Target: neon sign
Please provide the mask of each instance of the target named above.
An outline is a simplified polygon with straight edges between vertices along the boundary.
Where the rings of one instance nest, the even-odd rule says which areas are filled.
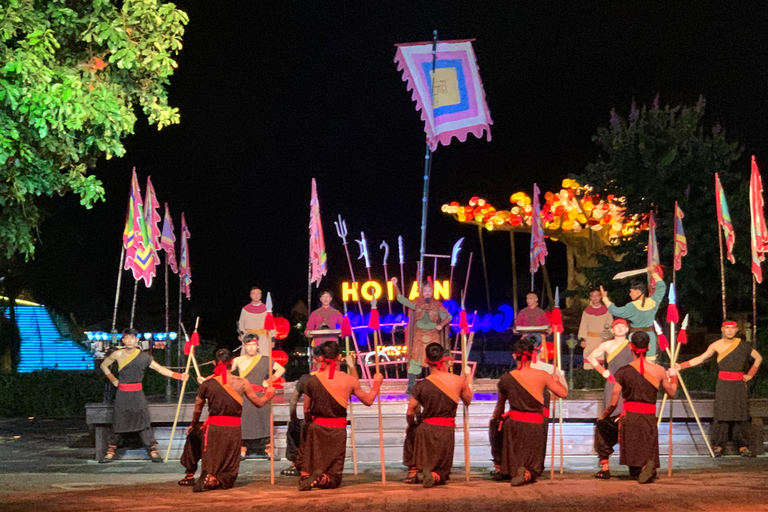
[[[342,301],[349,301],[356,302],[361,298],[367,301],[374,299],[379,299],[385,290],[379,282],[370,280],[361,284],[357,282],[342,282]],[[450,285],[448,280],[438,281],[437,279],[434,283],[434,297],[439,300],[443,299],[448,300],[450,296]],[[386,284],[386,289],[387,299],[391,301],[396,300],[393,283],[389,281]],[[418,284],[415,280],[412,284],[408,298],[413,301],[419,296]]]
[[[482,315],[471,313],[466,314],[470,332],[488,332],[492,330],[496,332],[505,332],[512,326],[514,319],[514,310],[508,305],[500,305],[496,314],[489,313]],[[381,330],[388,333],[395,327],[408,325],[408,315],[400,314],[388,314],[381,317],[380,326]],[[350,323],[354,330],[360,332],[373,332],[367,327],[371,313],[364,315],[349,313]],[[453,317],[451,323],[451,332],[456,333],[460,332],[459,321],[459,306],[454,300],[445,300],[443,305]]]

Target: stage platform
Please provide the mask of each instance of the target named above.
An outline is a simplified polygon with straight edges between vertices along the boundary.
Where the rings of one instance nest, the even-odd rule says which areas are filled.
[[[563,416],[563,454],[569,456],[594,456],[593,443],[594,420],[602,413],[602,390],[572,390],[569,398],[552,407],[555,417]],[[496,379],[477,379],[475,383],[473,404],[469,407],[470,441],[470,459],[472,464],[487,465],[491,459],[488,438],[488,424],[496,403]],[[407,397],[405,393],[406,380],[387,380],[382,389],[382,403],[385,455],[387,461],[401,460],[406,426]],[[672,406],[673,417],[673,455],[710,457],[691,410],[681,391]],[[377,406],[365,407],[354,399],[349,420],[354,419],[358,461],[362,463],[379,462],[379,450]],[[164,455],[168,446],[177,403],[165,403],[163,397],[148,397],[151,418],[160,450]],[[90,403],[86,407],[86,423],[95,430],[97,460],[102,457],[106,449],[106,440],[111,432],[112,404]],[[289,416],[288,401],[293,391],[293,383],[286,383],[286,388],[273,399],[276,455],[283,459],[286,444],[285,434]],[[768,414],[768,399],[751,399],[753,453],[764,454],[765,425]],[[191,420],[194,404],[194,394],[187,394],[183,403],[170,454],[170,459],[179,459],[183,446],[185,429]],[[692,396],[692,401],[707,433],[713,412],[713,397]],[[457,417],[455,462],[464,464],[463,407],[459,406]],[[659,429],[661,455],[667,455],[669,421],[669,401],[662,411],[663,421]],[[130,449],[117,454],[121,459],[146,459],[145,450]],[[347,461],[351,463],[351,437],[348,436]],[[303,408],[299,404],[298,415],[303,418]],[[560,453],[559,438],[556,444],[556,454]],[[350,434],[352,426],[350,420],[347,429]]]

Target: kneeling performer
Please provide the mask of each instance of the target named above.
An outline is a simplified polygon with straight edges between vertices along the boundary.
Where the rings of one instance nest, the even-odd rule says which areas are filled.
[[[498,383],[498,400],[493,418],[499,421],[502,434],[501,462],[500,473],[511,478],[511,486],[517,486],[534,482],[543,471],[546,451],[544,421],[544,390],[548,389],[557,397],[566,398],[568,391],[563,373],[552,375],[542,370],[538,370],[531,367],[534,350],[534,345],[529,337],[516,342],[514,355],[517,365],[516,369],[502,375]],[[505,402],[509,402],[510,410],[504,414]]]
[[[327,341],[319,346],[323,359],[321,369],[309,377],[304,388],[304,416],[307,423],[306,436],[300,447],[301,468],[300,491],[305,491],[314,488],[337,488],[341,483],[346,450],[347,434],[346,430],[348,401],[353,393],[366,407],[372,405],[379,392],[384,377],[380,372],[375,375],[372,389],[366,394],[361,388],[358,378],[335,370],[341,361],[341,352],[338,342]],[[348,356],[347,364],[354,365],[354,361]]]
[[[408,425],[404,447],[403,462],[409,469],[409,474],[404,483],[418,483],[421,472],[424,487],[432,487],[437,484],[445,484],[449,477],[453,462],[457,406],[460,400],[466,405],[471,404],[472,394],[469,382],[471,374],[466,372],[466,379],[448,372],[448,366],[452,358],[445,357],[443,347],[437,343],[431,343],[424,350],[430,373],[426,379],[419,382],[414,386],[407,410]]]

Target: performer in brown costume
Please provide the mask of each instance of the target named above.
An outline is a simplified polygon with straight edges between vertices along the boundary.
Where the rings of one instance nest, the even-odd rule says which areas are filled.
[[[202,472],[194,486],[194,492],[232,488],[239,473],[240,457],[242,404],[244,395],[255,407],[262,407],[269,402],[276,391],[272,386],[266,387],[263,397],[258,397],[246,379],[232,375],[229,370],[233,357],[228,349],[222,348],[217,351],[215,357],[217,365],[213,376],[206,379],[200,386],[195,402],[192,422],[186,431],[189,434],[202,429]],[[200,417],[206,401],[208,405],[208,417],[201,428]],[[194,478],[194,473],[188,474],[179,485],[189,485]]]
[[[137,432],[152,461],[162,463],[163,459],[156,450],[157,444],[151,424],[147,401],[142,389],[142,382],[146,368],[151,368],[164,376],[187,381],[188,373],[180,374],[158,364],[149,353],[143,352],[138,348],[138,332],[134,329],[125,329],[122,333],[122,342],[125,348],[117,350],[108,356],[99,367],[117,389],[114,405],[114,417],[112,425],[112,434],[109,438],[107,452],[100,462],[107,463],[113,460],[118,447],[127,433]],[[118,378],[112,374],[109,368],[116,361],[118,365]]]
[[[298,490],[303,491],[313,488],[336,488],[341,484],[346,450],[346,418],[348,401],[353,393],[366,407],[372,405],[379,392],[384,375],[378,373],[374,376],[372,389],[367,393],[362,390],[357,377],[335,370],[342,358],[339,344],[330,340],[320,345],[323,361],[322,368],[308,379],[305,387],[304,416],[308,424],[305,438],[300,448],[301,477]],[[347,364],[355,365],[353,359],[348,356]]]
[[[445,327],[450,324],[452,317],[440,301],[433,298],[433,288],[430,282],[423,282],[418,299],[412,301],[403,296],[397,286],[397,277],[390,280],[393,284],[397,301],[409,309],[409,318],[406,333],[406,344],[409,357],[407,394],[411,394],[417,378],[427,364],[425,350],[430,343],[439,343],[446,351],[450,352],[450,343]]]
[[[606,379],[604,394],[604,410],[608,408],[612,399],[616,372],[621,368],[631,363],[633,359],[626,336],[629,330],[628,322],[624,319],[620,318],[613,321],[611,329],[614,335],[613,339],[603,342],[587,356],[594,369]],[[623,403],[620,397],[617,405],[609,416],[605,416],[596,422],[595,433],[595,446],[601,468],[593,477],[600,479],[610,479],[610,457],[619,441],[619,426],[617,420],[622,410]]]
[[[656,406],[658,391],[661,385],[670,398],[674,397],[677,387],[677,376],[675,370],[668,372],[662,367],[644,359],[651,340],[645,331],[637,331],[630,337],[630,349],[633,355],[633,362],[619,369],[614,376],[615,382],[610,405],[604,412],[602,418],[609,418],[616,407],[620,397],[624,399],[623,412],[620,419],[620,463],[629,467],[631,476],[638,479],[641,484],[652,483],[656,476],[656,470],[659,466],[659,454]]]
[[[683,369],[701,364],[713,355],[717,353],[718,375],[716,390],[713,421],[710,428],[710,438],[715,456],[722,456],[722,446],[731,439],[738,444],[741,455],[747,457],[753,456],[749,448],[749,438],[750,420],[747,382],[755,376],[762,361],[762,356],[747,343],[735,337],[738,329],[736,322],[727,321],[722,324],[723,337],[711,344],[703,354],[686,362],[676,365],[676,369]],[[750,358],[755,360],[748,372],[744,373]]]
[[[456,424],[455,420],[457,407],[460,400],[466,405],[471,404],[472,394],[470,384],[471,374],[467,373],[465,378],[448,373],[447,365],[452,359],[444,356],[444,348],[439,343],[431,343],[426,348],[426,357],[430,372],[429,376],[415,385],[408,405],[407,414],[408,424],[403,455],[403,464],[409,468],[409,474],[404,483],[414,484],[423,481],[424,488],[445,484],[449,478],[453,462]]]
[[[516,342],[514,356],[518,365],[516,369],[501,376],[498,385],[498,400],[493,417],[500,422],[502,433],[501,465],[500,474],[511,478],[511,486],[518,486],[534,482],[543,471],[546,449],[544,439],[544,391],[548,390],[558,397],[566,398],[568,390],[563,374],[556,370],[557,377],[544,371],[531,368],[534,349],[533,343],[528,337]],[[509,401],[509,412],[504,413],[505,405]]]

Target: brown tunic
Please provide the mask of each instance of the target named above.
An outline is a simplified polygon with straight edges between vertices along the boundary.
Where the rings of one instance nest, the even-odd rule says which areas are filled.
[[[434,472],[440,476],[441,481],[445,482],[449,479],[453,461],[455,442],[455,427],[450,426],[434,425],[423,421],[429,418],[455,418],[458,404],[429,380],[424,380],[419,382],[414,386],[412,396],[418,401],[422,408],[420,422],[416,425],[410,425],[406,431],[406,438],[404,447],[403,464],[409,467]]]
[[[220,426],[208,424],[205,436],[202,464],[201,480],[209,473],[218,479],[222,488],[226,489],[232,487],[238,475],[240,462],[241,427]],[[242,406],[225,388],[219,381],[213,378],[209,378],[200,386],[196,402],[196,410],[199,401],[208,402],[208,416],[226,416],[240,418],[242,411]],[[238,395],[242,396],[244,388],[248,384],[246,380],[232,375],[228,380],[228,384]]]
[[[117,389],[115,398],[114,407],[113,432],[118,433],[138,432],[152,427],[146,398],[143,391],[124,391]],[[145,352],[140,352],[135,358],[118,371],[119,384],[133,384],[142,382],[145,371],[153,361],[152,356]]]
[[[329,476],[329,482],[326,488],[336,488],[341,484],[346,452],[346,445],[347,435],[346,428],[326,427],[310,421],[306,430],[306,437],[302,442],[300,449],[301,471],[311,474],[319,470]],[[346,418],[347,409],[339,404],[325,388],[316,375],[312,375],[307,381],[304,392],[311,400],[310,405],[310,418]]]
[[[742,380],[726,380],[718,378],[716,386],[714,409],[714,421],[749,421],[748,391],[747,384]],[[742,372],[746,370],[752,349],[751,344],[739,340],[737,346],[729,353],[718,361],[718,371],[729,372]]]
[[[656,469],[660,466],[659,457],[658,431],[655,414],[649,414],[630,412],[625,412],[619,429],[620,445],[620,463],[632,467],[641,467],[650,461],[654,461]],[[654,385],[633,366],[627,364],[615,373],[616,382],[622,386],[622,395],[624,402],[637,402],[656,405],[658,388]]]
[[[255,407],[249,400],[244,400],[242,416],[242,439],[246,440],[267,438],[270,434],[269,425],[271,402],[260,408]],[[244,375],[246,369],[241,370],[241,376],[257,389],[261,389],[264,381],[268,378],[269,370],[269,358],[257,355],[259,358],[258,362]],[[263,392],[259,391],[255,394],[260,397],[264,396]]]
[[[521,466],[530,472],[534,480],[543,472],[544,462],[546,454],[546,423],[533,423],[506,418],[502,424],[501,470],[504,475],[514,475]],[[509,402],[509,411],[543,414],[543,404],[526,390],[512,375],[516,370],[502,375],[498,384],[499,398]]]

